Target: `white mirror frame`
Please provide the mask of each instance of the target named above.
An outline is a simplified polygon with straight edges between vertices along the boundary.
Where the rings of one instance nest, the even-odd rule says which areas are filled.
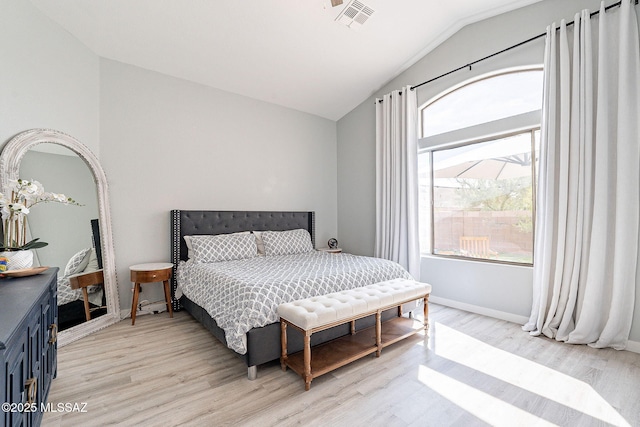
[[[3,189],[7,187],[9,180],[18,179],[21,160],[30,149],[39,144],[48,143],[58,144],[69,149],[78,155],[87,164],[93,175],[97,189],[100,233],[102,248],[104,283],[107,305],[107,313],[96,318],[58,333],[58,346],[63,346],[119,321],[120,315],[118,288],[116,275],[115,260],[107,180],[103,170],[96,156],[83,144],[71,136],[58,131],[46,129],[33,129],[21,133],[14,137],[5,145],[0,154],[0,184]]]

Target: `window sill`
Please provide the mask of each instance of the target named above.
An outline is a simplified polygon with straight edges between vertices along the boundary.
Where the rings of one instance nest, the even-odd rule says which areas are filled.
[[[474,263],[478,263],[486,265],[495,265],[509,267],[523,268],[532,269],[534,265],[526,263],[518,263],[506,261],[488,259],[472,258],[465,257],[461,256],[439,255],[433,254],[421,253],[421,259],[430,260],[435,260],[449,262],[457,262]]]

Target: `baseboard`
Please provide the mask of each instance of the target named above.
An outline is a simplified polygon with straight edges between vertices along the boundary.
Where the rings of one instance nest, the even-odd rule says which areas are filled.
[[[159,303],[151,303],[143,306],[142,309],[137,311],[136,315],[137,317],[142,315],[151,314],[155,314],[167,311],[165,302]],[[120,309],[120,319],[122,320],[131,317],[131,309]]]
[[[435,296],[430,296],[429,301],[434,303],[470,312],[482,315],[507,321],[523,325],[529,321],[528,317],[518,315],[511,313],[491,309],[484,307],[461,302]]]
[[[636,341],[628,341],[625,350],[636,353],[640,353],[640,342]]]
[[[523,325],[530,320],[526,317],[478,306],[444,298],[434,296],[430,296],[429,301],[438,304],[474,313]],[[628,341],[625,350],[636,353],[640,353],[640,342],[636,341]]]

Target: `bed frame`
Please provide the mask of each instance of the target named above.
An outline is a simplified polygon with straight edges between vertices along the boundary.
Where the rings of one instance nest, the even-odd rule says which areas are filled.
[[[176,269],[179,262],[187,260],[187,248],[183,236],[188,235],[207,235],[224,234],[245,231],[281,231],[304,228],[311,234],[312,242],[315,248],[315,212],[253,211],[213,211],[171,210],[171,232],[172,238],[171,257],[174,267],[172,278],[171,294],[174,312],[184,309],[207,328],[213,335],[226,345],[225,333],[204,309],[183,296],[178,301],[175,297],[176,283]],[[259,328],[254,328],[247,332],[247,352],[243,355],[237,355],[245,361],[248,368],[248,379],[255,379],[257,375],[257,365],[280,359],[280,323],[278,322]],[[311,345],[316,345],[350,333],[350,325],[345,324],[312,335]],[[289,352],[294,352],[303,350],[303,340],[300,334],[291,333],[288,337]],[[372,316],[358,321],[358,328],[372,326],[375,320]],[[385,317],[391,317],[395,315],[391,309]]]

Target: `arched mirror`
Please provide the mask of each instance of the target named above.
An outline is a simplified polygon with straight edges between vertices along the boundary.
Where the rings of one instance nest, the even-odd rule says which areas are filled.
[[[60,192],[74,199],[82,206],[64,206],[54,203],[45,203],[38,206],[29,213],[27,224],[31,235],[49,243],[46,247],[35,250],[34,264],[59,268],[58,279],[58,322],[60,330],[58,341],[60,347],[120,320],[119,301],[116,278],[107,182],[106,177],[97,159],[87,147],[71,136],[54,130],[34,129],[22,133],[8,141],[0,155],[0,182],[4,191],[10,180],[19,178],[39,181],[47,191]]]

